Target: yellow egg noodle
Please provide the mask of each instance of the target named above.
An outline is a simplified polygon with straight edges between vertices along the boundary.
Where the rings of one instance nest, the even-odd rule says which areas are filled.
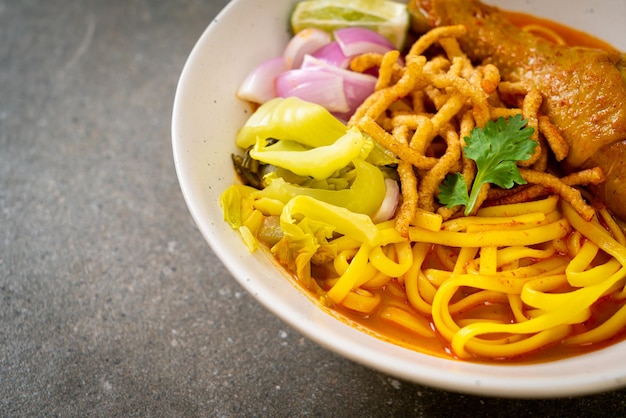
[[[560,178],[546,172],[549,154],[561,161],[567,154],[567,145],[556,127],[540,114],[541,95],[527,84],[501,82],[498,69],[491,65],[473,66],[455,40],[465,32],[463,25],[435,28],[418,39],[401,62],[397,50],[384,55],[366,54],[353,60],[350,68],[360,72],[377,66],[379,74],[376,90],[358,109],[347,124],[359,128],[397,156],[402,198],[396,218],[380,223],[361,240],[344,234],[329,241],[337,255],[315,267],[325,272],[315,279],[323,291],[322,301],[332,306],[340,305],[364,316],[373,315],[427,339],[441,337],[448,342],[453,355],[459,358],[512,358],[556,344],[583,345],[605,341],[623,331],[626,321],[626,243],[622,230],[605,208],[595,209],[587,203],[577,186],[602,182],[602,173],[592,169]],[[462,208],[445,208],[436,199],[438,187],[448,173],[461,172],[470,184],[476,173],[475,163],[463,156],[464,139],[474,127],[483,127],[489,120],[521,114],[535,130],[536,152],[528,161],[520,162],[520,173],[529,184],[509,190],[481,188],[478,207],[470,217],[462,216]],[[283,214],[281,202],[257,201],[242,210],[242,233],[251,247],[263,216]],[[620,304],[605,320],[590,323],[595,305],[608,298]],[[382,289],[391,294],[391,302],[381,305]]]
[[[450,342],[455,355],[461,358],[470,358],[474,355],[490,358],[508,358],[531,352],[564,339],[564,344],[589,344],[610,338],[622,330],[626,319],[626,307],[622,307],[609,319],[592,330],[571,337],[572,325],[584,323],[590,316],[592,307],[600,298],[611,295],[617,300],[626,300],[626,248],[623,234],[616,228],[616,237],[604,227],[597,218],[588,223],[566,202],[554,195],[543,200],[481,209],[477,216],[443,221],[440,228],[409,227],[409,242],[396,233],[392,222],[378,224],[379,229],[386,230],[393,241],[376,247],[340,237],[335,242],[340,250],[333,264],[339,276],[327,280],[329,301],[364,314],[372,314],[380,302],[380,296],[371,292],[396,279],[403,285],[411,310],[399,304],[378,313],[387,320],[426,337],[436,337],[436,332]],[[477,309],[474,317],[473,308],[490,305],[490,313]],[[432,318],[434,330],[430,325],[428,318]],[[593,262],[599,258],[605,260],[601,263]],[[423,263],[430,257],[430,266]]]

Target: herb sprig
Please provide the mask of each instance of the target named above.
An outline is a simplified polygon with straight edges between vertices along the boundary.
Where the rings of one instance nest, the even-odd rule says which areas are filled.
[[[473,212],[480,190],[485,183],[491,183],[508,190],[516,184],[526,184],[517,167],[517,162],[528,160],[534,152],[537,142],[531,139],[534,131],[520,115],[516,115],[507,119],[499,117],[497,121],[490,121],[482,128],[477,127],[472,130],[469,137],[464,138],[466,143],[464,151],[466,157],[476,162],[477,172],[469,194],[464,177],[461,173],[448,174],[440,186],[438,198],[441,203],[449,208],[459,205],[465,205],[464,214],[467,216]]]

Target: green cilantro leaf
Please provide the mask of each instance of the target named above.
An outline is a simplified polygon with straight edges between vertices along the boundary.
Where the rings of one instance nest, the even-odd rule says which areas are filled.
[[[531,137],[534,131],[520,115],[516,115],[507,119],[500,117],[496,122],[490,121],[482,128],[475,128],[471,131],[470,136],[465,138],[466,145],[464,149],[465,156],[476,162],[477,172],[469,196],[462,174],[456,173],[447,175],[440,187],[439,196],[440,202],[450,208],[459,205],[465,205],[465,216],[469,215],[473,211],[480,190],[483,184],[490,183],[506,189],[512,188],[516,184],[526,184],[517,167],[517,161],[527,160],[532,155],[537,144]]]
[[[463,175],[457,172],[457,173],[448,174],[440,186],[439,194],[438,196],[441,203],[445,203],[450,208],[459,205],[467,205],[469,201],[468,190]]]

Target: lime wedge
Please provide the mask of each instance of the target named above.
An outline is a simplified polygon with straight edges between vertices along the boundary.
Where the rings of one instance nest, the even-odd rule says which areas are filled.
[[[408,28],[409,18],[406,4],[388,0],[305,0],[297,3],[290,18],[292,30],[294,34],[306,28],[318,28],[329,32],[346,27],[363,27],[376,31],[390,40],[396,48],[401,49],[404,45]]]

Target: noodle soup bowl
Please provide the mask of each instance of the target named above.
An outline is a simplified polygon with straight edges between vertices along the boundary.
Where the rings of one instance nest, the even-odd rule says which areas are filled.
[[[356,362],[404,380],[451,391],[505,397],[552,397],[585,394],[618,388],[626,384],[626,364],[623,360],[626,344],[622,342],[594,352],[566,359],[534,364],[481,364],[437,357],[410,350],[383,340],[349,323],[308,296],[264,251],[249,252],[241,237],[224,221],[219,202],[220,194],[236,180],[230,156],[237,151],[234,140],[236,133],[251,113],[249,105],[236,98],[235,91],[250,70],[263,61],[280,54],[289,38],[288,17],[294,4],[294,0],[233,0],[208,26],[192,50],[182,72],[176,93],[173,110],[172,137],[175,166],[184,198],[195,223],[210,246],[239,283],[265,307],[302,334],[326,348]],[[626,28],[621,20],[626,14],[626,2],[586,0],[518,1],[492,0],[487,3],[548,18],[584,30],[610,42],[626,51]]]

